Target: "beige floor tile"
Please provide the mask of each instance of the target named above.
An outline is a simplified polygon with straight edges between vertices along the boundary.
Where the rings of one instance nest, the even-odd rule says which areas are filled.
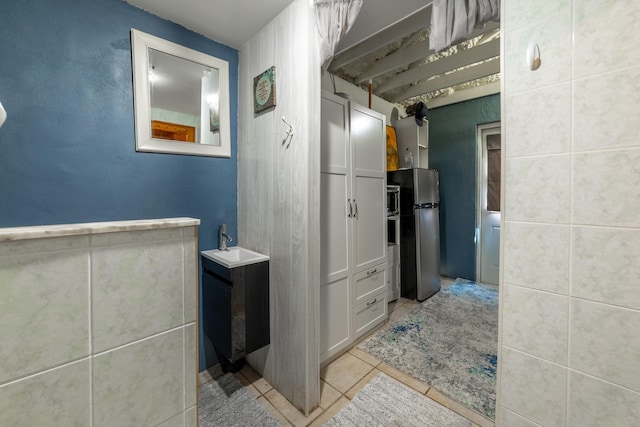
[[[448,277],[441,276],[441,286],[444,285],[446,285],[454,283],[456,279],[452,278],[448,278]]]
[[[219,364],[198,373],[198,379],[199,385],[203,385],[208,383],[212,381],[223,374],[222,370]]]
[[[251,382],[243,375],[239,372],[235,372],[237,373],[233,373],[234,377],[244,386],[250,386],[251,384]]]
[[[265,379],[250,366],[246,364],[240,369],[239,373],[245,378],[257,389],[260,394],[264,394],[273,388]]]
[[[343,395],[340,392],[325,382],[321,380],[320,383],[321,390],[320,393],[320,407],[324,409],[328,408]]]
[[[404,373],[389,365],[382,363],[376,368],[397,380],[419,392],[424,394],[429,390],[429,386]]]
[[[321,369],[320,374],[321,378],[343,394],[359,381],[369,372],[373,369],[373,367],[349,353],[346,353],[328,365]]]
[[[399,299],[392,302],[388,303],[388,313],[392,313],[395,310],[400,307],[405,303]]]
[[[308,427],[321,427],[341,410],[345,406],[349,403],[349,399],[342,396],[330,407],[326,410],[316,419]]]
[[[240,369],[239,373],[241,374],[248,380],[252,383],[257,380],[261,378],[261,375],[256,372],[250,365],[246,364]]]
[[[256,401],[259,403],[273,416],[280,422],[283,427],[292,427],[292,425],[281,412],[276,409],[263,395]]]
[[[374,367],[381,363],[381,360],[378,359],[362,350],[354,347],[349,352],[349,353],[367,363]]]
[[[252,383],[252,385],[262,394],[264,394],[273,389],[272,385],[263,378],[261,378]]]
[[[374,369],[370,372],[363,378],[346,392],[345,395],[348,399],[353,399],[356,394],[367,384],[374,378],[382,372],[378,369]]]
[[[481,427],[494,427],[495,423],[493,421],[470,409],[458,402],[441,393],[433,388],[432,388],[425,394],[430,398],[466,418]]]
[[[295,407],[283,396],[279,392],[274,389],[272,389],[264,395],[275,408],[279,411],[296,427],[303,427],[308,425],[322,413],[323,409],[318,407],[307,417]]]
[[[394,322],[398,320],[411,311],[414,307],[414,306],[403,305],[403,306],[394,311],[389,317],[390,321]]]
[[[260,397],[261,393],[242,375],[238,372],[233,374],[236,379],[242,384],[244,388],[252,394],[256,399]]]

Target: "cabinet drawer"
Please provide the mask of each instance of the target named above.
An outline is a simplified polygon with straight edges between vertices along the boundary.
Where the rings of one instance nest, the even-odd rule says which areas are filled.
[[[360,304],[374,295],[385,289],[387,280],[386,276],[387,272],[387,264],[383,263],[378,265],[375,267],[359,273],[355,277],[354,305]]]
[[[385,320],[387,317],[387,293],[386,289],[384,291],[373,296],[355,308],[355,320],[354,325],[355,329],[354,338],[357,338]]]

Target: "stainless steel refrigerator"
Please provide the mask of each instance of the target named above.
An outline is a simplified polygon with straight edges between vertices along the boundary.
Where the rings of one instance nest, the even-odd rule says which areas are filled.
[[[401,295],[406,298],[422,301],[436,293],[440,288],[440,248],[439,225],[439,179],[437,170],[414,168],[388,172],[387,183],[400,186],[400,225]]]

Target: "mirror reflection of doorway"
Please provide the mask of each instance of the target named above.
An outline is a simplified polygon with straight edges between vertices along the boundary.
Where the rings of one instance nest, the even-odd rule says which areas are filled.
[[[477,252],[476,281],[491,284],[498,285],[499,275],[500,234],[501,168],[501,135],[500,122],[478,125],[478,195],[476,244]]]

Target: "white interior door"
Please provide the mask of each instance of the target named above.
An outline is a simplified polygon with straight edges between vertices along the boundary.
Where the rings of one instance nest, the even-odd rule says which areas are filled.
[[[500,210],[501,190],[500,186],[501,166],[501,132],[499,123],[478,126],[479,167],[478,186],[478,226],[479,242],[477,242],[477,281],[498,285],[499,278],[500,226]]]

